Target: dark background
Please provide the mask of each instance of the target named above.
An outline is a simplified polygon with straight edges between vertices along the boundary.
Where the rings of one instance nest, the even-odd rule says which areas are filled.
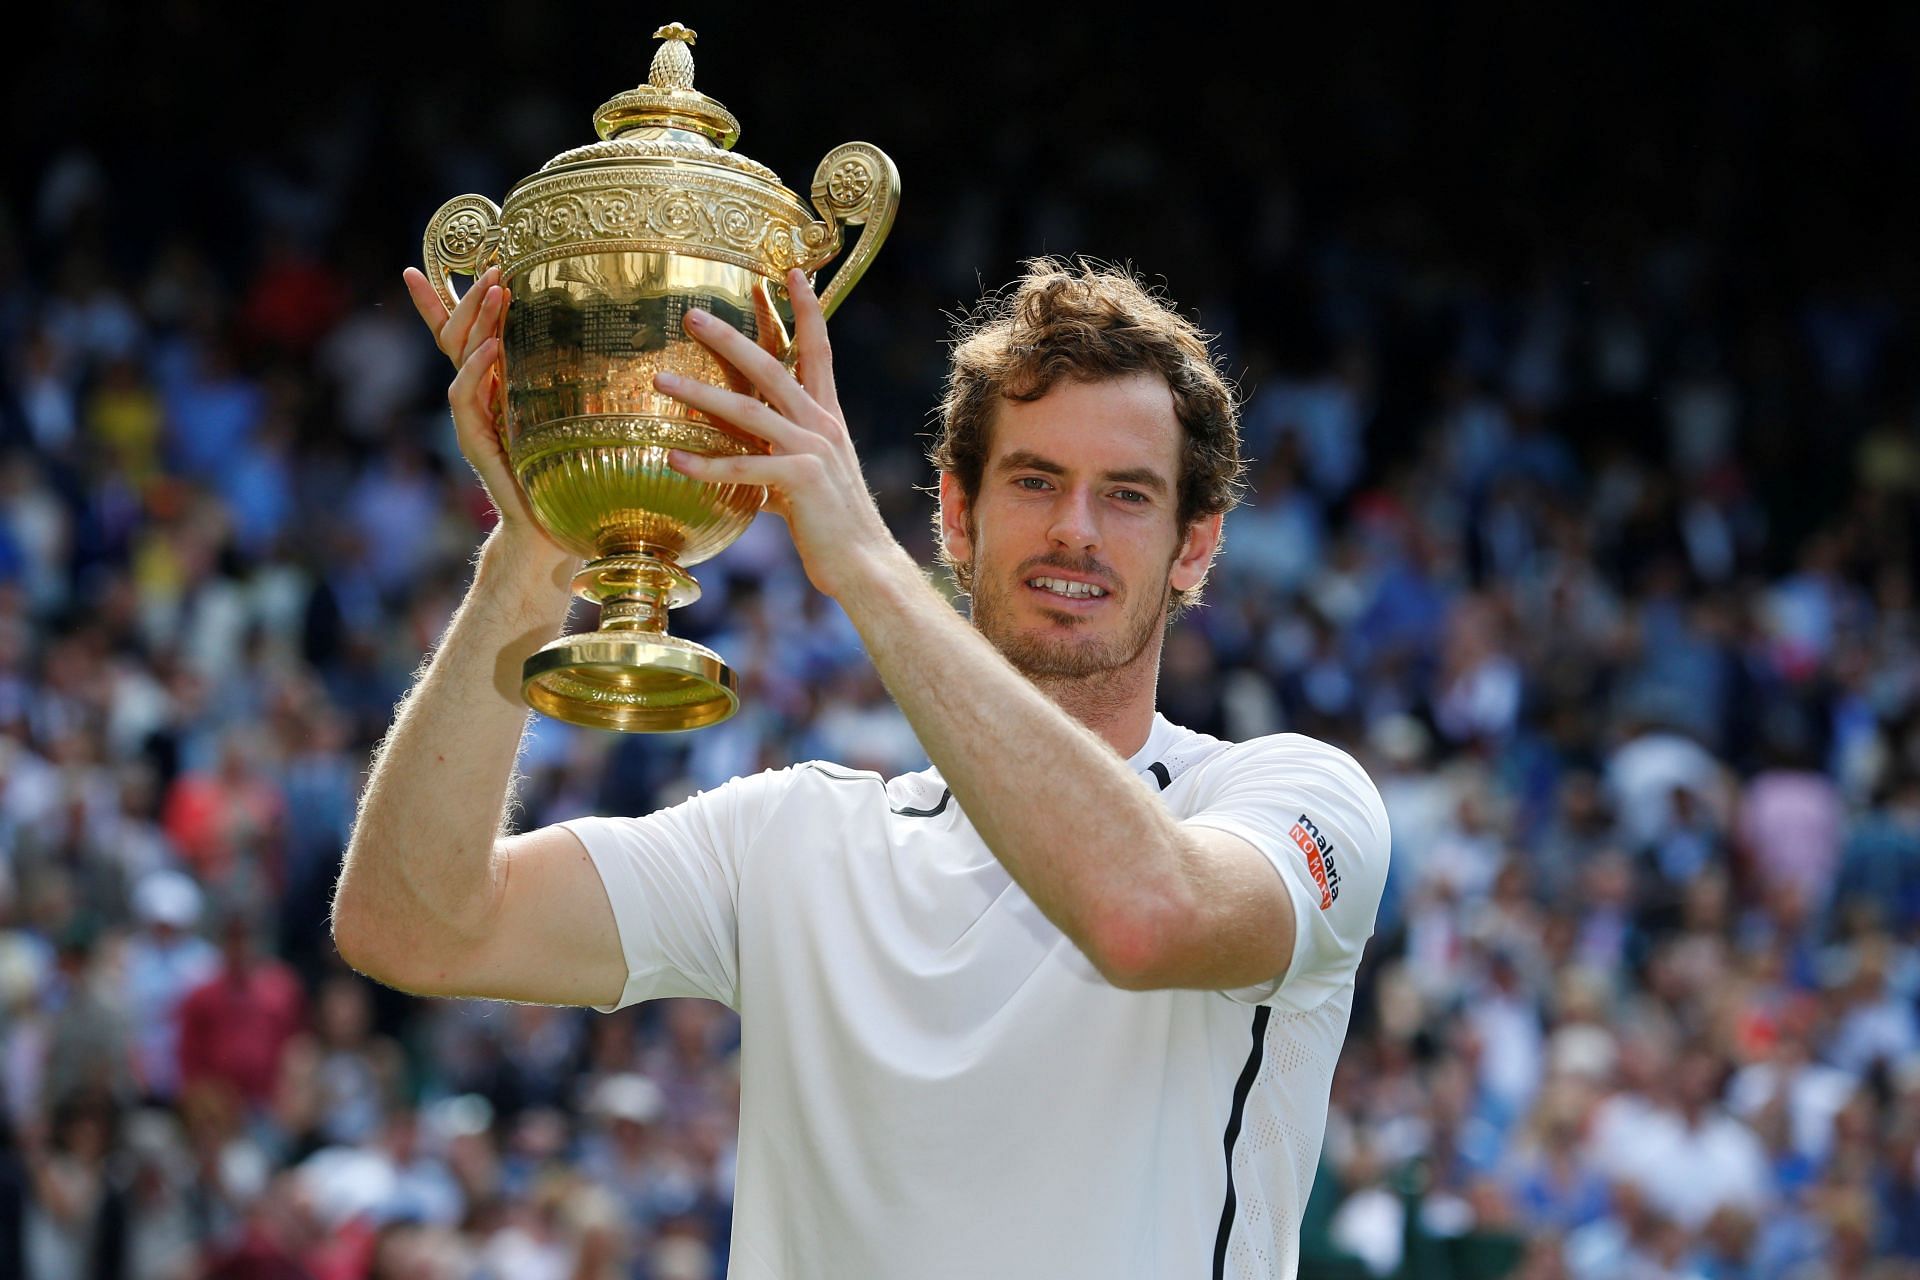
[[[1692,253],[1675,326],[1706,330],[1735,314],[1747,323],[1714,357],[1749,376],[1785,380],[1797,361],[1794,309],[1810,300],[1910,299],[1916,276],[1906,158],[1914,154],[1920,17],[1909,6],[1419,6],[1334,20],[1319,5],[1277,10],[986,5],[920,10],[732,5],[680,17],[699,30],[698,83],[744,122],[741,148],[803,192],[820,155],[858,137],[887,149],[904,173],[904,208],[883,262],[859,293],[876,320],[849,314],[844,327],[883,326],[925,362],[886,411],[888,431],[919,424],[938,376],[943,315],[1011,277],[1019,258],[1048,251],[1130,261],[1215,326],[1231,316],[1237,372],[1257,345],[1283,366],[1310,368],[1353,327],[1375,331],[1392,370],[1372,432],[1384,461],[1418,434],[1418,402],[1445,347],[1450,308],[1371,300],[1361,316],[1326,317],[1314,274],[1347,272],[1358,292],[1410,267],[1489,295],[1549,284],[1598,303],[1642,288],[1651,244]],[[418,255],[412,236],[444,198],[470,189],[497,199],[556,152],[589,140],[597,103],[645,77],[655,14],[608,4],[431,6],[353,4],[287,13],[230,4],[75,4],[29,11],[6,92],[8,201],[23,209],[49,160],[85,146],[112,174],[113,207],[98,216],[103,251],[126,270],[182,235],[210,247],[223,273],[237,278],[280,233],[372,286]],[[1836,498],[1833,441],[1913,398],[1912,325],[1888,322],[1882,359],[1845,420],[1807,429],[1804,403],[1757,406],[1743,439],[1772,507]],[[1642,405],[1562,427],[1582,442],[1604,435],[1654,444],[1656,411]],[[280,199],[289,206],[275,227],[259,206]]]

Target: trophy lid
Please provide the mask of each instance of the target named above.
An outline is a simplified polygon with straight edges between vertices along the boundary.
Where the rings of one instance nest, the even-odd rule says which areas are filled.
[[[730,149],[737,140],[741,129],[738,121],[722,104],[693,88],[694,66],[691,50],[697,33],[676,21],[658,29],[653,38],[664,41],[651,61],[648,82],[606,101],[595,113],[596,132],[604,141],[638,128],[674,128],[702,134],[722,149]]]

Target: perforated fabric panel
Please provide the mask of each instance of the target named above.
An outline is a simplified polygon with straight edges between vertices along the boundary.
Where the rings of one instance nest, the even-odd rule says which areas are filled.
[[[1169,779],[1177,779],[1191,767],[1232,744],[1202,735],[1194,735],[1193,739],[1166,751],[1161,757],[1161,762],[1168,771]]]
[[[1233,1280],[1291,1280],[1297,1272],[1301,1214],[1311,1189],[1323,1139],[1333,1068],[1347,1028],[1350,998],[1342,995],[1304,1014],[1274,1009],[1267,1027],[1261,1069],[1247,1100],[1241,1133],[1234,1149],[1233,1170],[1237,1207],[1228,1246],[1225,1275]]]

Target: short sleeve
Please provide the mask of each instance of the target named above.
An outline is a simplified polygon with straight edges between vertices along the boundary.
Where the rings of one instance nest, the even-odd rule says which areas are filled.
[[[1247,841],[1270,861],[1286,886],[1296,922],[1294,952],[1284,975],[1271,983],[1225,993],[1234,999],[1307,1012],[1351,982],[1374,927],[1388,870],[1390,835],[1385,808],[1371,779],[1351,757],[1328,745],[1300,735],[1276,735],[1236,745],[1196,766],[1195,791],[1187,800],[1185,823],[1226,831]]]
[[[618,1003],[599,1008],[606,1013],[648,999],[677,996],[701,996],[738,1008],[738,893],[742,858],[793,783],[790,768],[741,778],[645,817],[585,817],[560,824],[580,839],[598,870],[614,914],[627,968],[627,979]]]

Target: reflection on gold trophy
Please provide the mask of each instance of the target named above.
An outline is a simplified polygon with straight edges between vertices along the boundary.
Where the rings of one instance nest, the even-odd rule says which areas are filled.
[[[512,466],[543,529],[588,561],[573,580],[576,594],[601,604],[599,630],[559,638],[527,659],[522,694],[539,711],[584,726],[648,732],[692,729],[725,720],[738,706],[736,675],[713,651],[666,633],[667,610],[696,600],[700,589],[686,569],[720,552],[742,533],[764,502],[762,487],[694,482],[667,466],[669,449],[716,455],[764,452],[766,446],[654,390],[655,374],[670,371],[749,393],[752,389],[682,328],[688,309],[707,309],[789,364],[792,311],[781,279],[796,264],[811,276],[839,254],[846,225],[864,225],[859,241],[820,297],[829,316],[862,274],[890,228],[900,191],[896,167],[877,147],[855,142],[836,148],[819,164],[811,191],[816,218],[765,166],[731,151],[740,125],[722,105],[693,88],[692,32],[676,23],[662,28],[647,83],[609,100],[595,115],[600,142],[562,153],[511,190],[503,208],[476,194],[451,199],[430,220],[423,240],[426,274],[450,309],[455,303],[450,274],[475,275],[497,264],[513,297],[504,332],[504,431]]]

